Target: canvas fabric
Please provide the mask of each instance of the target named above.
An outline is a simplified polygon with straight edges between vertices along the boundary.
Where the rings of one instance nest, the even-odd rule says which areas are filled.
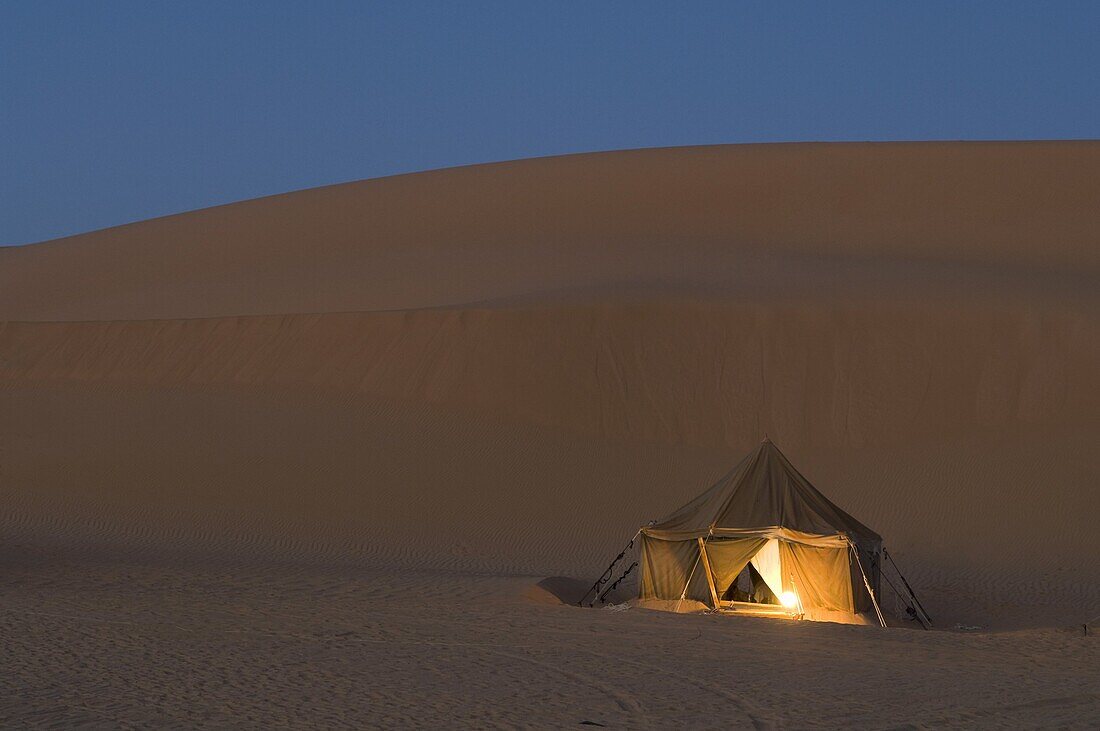
[[[703,538],[717,593],[720,597],[754,556],[770,541],[777,541],[783,591],[793,588],[806,608],[847,612],[866,612],[872,605],[848,542],[858,547],[872,587],[878,590],[878,563],[868,559],[880,553],[882,537],[826,499],[793,466],[772,442],[765,441],[712,487],[662,521],[642,529],[641,599],[679,599],[690,576],[686,598],[709,605],[713,604],[700,556],[698,539]]]
[[[765,544],[752,558],[750,562],[773,593],[778,597],[784,591],[779,546],[781,541],[776,538],[770,538]]]
[[[713,526],[715,535],[728,534],[736,535],[738,531],[753,533],[768,529],[783,530],[789,533],[788,541],[799,535],[810,537],[825,537],[846,534],[858,544],[882,543],[880,536],[832,503],[803,477],[772,442],[765,441],[706,491],[660,522],[645,529],[647,535],[669,539],[708,536]]]
[[[857,612],[853,597],[853,583],[849,563],[849,551],[844,549],[816,548],[793,543],[779,542],[780,561],[784,571],[783,583],[784,591],[795,591],[805,606],[838,611]]]
[[[705,571],[705,566],[701,560],[698,539],[673,541],[642,536],[642,566],[641,599],[679,599],[690,576],[690,583],[685,598],[711,605],[712,601]],[[742,539],[713,539],[705,542],[705,548],[718,593],[722,594],[766,542],[764,538],[746,538]]]

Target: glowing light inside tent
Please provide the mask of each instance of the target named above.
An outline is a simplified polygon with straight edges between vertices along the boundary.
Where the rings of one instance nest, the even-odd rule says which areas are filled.
[[[786,591],[781,594],[779,598],[782,605],[788,608],[795,608],[798,602],[798,597],[794,592]]]

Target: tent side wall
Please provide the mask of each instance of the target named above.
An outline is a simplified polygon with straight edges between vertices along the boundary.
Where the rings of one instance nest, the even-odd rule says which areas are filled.
[[[781,541],[779,545],[781,563],[784,572],[783,585],[785,591],[794,591],[806,607],[853,613],[857,611],[851,573],[850,552],[843,548],[819,548]]]
[[[805,607],[850,613],[871,612],[872,602],[863,582],[863,576],[852,552],[846,548],[797,542],[779,539],[778,543],[783,591],[794,590]],[[713,606],[705,565],[702,561],[697,538],[670,540],[643,534],[641,542],[641,566],[640,599],[677,601],[682,598],[709,606]],[[767,537],[724,538],[712,536],[704,543],[717,593],[721,596],[747,564],[768,541]],[[877,596],[879,582],[878,549],[860,550],[863,568]]]
[[[710,598],[705,576],[696,565],[701,561],[696,539],[684,540],[662,540],[643,535],[641,545],[641,566],[640,599],[680,599],[690,576],[691,580],[685,598],[708,603]]]

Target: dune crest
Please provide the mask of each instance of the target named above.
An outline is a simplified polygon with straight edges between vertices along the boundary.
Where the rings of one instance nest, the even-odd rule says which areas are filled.
[[[1007,277],[1014,288],[1033,278],[1061,277],[1058,286],[1088,287],[1100,272],[1099,199],[1100,142],[992,142],[984,143],[877,143],[740,145],[643,150],[555,157],[441,170],[319,188],[170,216],[25,247],[0,250],[0,320],[159,319],[437,307],[552,291],[668,283],[688,291],[703,287],[730,293],[764,276],[773,288],[790,280],[792,270],[809,271],[797,284],[811,287],[838,268],[860,268],[863,275],[845,286],[859,290],[886,276],[891,283],[930,276],[922,268],[963,269],[953,277],[964,293],[985,277]]]

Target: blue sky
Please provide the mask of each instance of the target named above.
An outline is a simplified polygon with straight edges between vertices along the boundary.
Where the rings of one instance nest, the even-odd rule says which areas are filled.
[[[26,243],[181,211],[324,184],[454,165],[573,152],[671,145],[804,140],[1040,139],[1100,138],[1100,2],[890,2],[554,3],[278,2],[58,2],[27,0],[0,4],[0,244]]]

